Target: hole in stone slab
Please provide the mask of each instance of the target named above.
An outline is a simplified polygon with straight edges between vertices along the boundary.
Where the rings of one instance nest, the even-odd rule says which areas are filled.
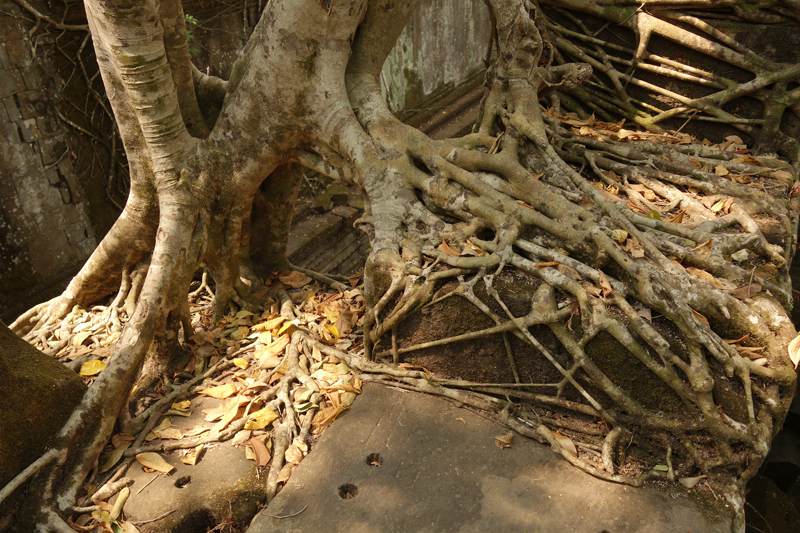
[[[175,487],[179,488],[183,488],[187,485],[191,483],[192,479],[191,476],[185,476],[180,478],[174,483]]]
[[[366,459],[366,463],[371,466],[375,466],[379,467],[382,466],[383,460],[379,453],[374,453],[369,455],[368,455]]]
[[[339,494],[342,499],[352,499],[357,495],[358,491],[358,487],[352,484],[344,484],[339,487]]]

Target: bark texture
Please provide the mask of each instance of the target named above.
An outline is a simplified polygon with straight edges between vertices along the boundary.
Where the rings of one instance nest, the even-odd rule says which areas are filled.
[[[51,445],[55,458],[32,478],[39,495],[25,513],[39,531],[70,531],[64,520],[120,416],[121,424],[142,427],[126,409],[133,383],[165,380],[178,344],[192,333],[187,294],[192,275],[202,266],[214,280],[214,319],[234,308],[255,309],[262,303],[251,294],[261,285],[249,256],[253,202],[274,211],[258,234],[269,239],[267,267],[286,268],[284,246],[302,165],[365,190],[365,213],[358,223],[370,236],[372,251],[364,272],[367,301],[363,355],[336,354],[370,379],[387,380],[490,410],[508,426],[549,444],[577,467],[610,481],[639,485],[650,477],[706,476],[733,505],[743,532],[743,487],[762,461],[792,399],[796,377],[787,347],[796,334],[786,313],[792,302],[788,271],[798,219],[788,188],[796,179],[797,141],[782,131],[775,117],[798,113],[797,67],[767,63],[689,14],[660,10],[661,2],[647,2],[648,11],[620,2],[545,2],[563,11],[550,19],[531,0],[490,0],[496,42],[479,119],[472,135],[437,142],[398,121],[385,106],[378,81],[381,68],[416,3],[390,0],[270,0],[228,82],[200,74],[189,62],[181,5],[177,0],[146,0],[124,5],[85,0],[98,61],[131,166],[131,192],[122,216],[63,295],[22,315],[12,327],[35,341],[69,338],[59,324],[73,312],[120,287],[107,318],[122,330],[111,361]],[[395,360],[429,345],[398,347],[397,330],[407,318],[452,296],[476,307],[495,326],[433,341],[441,345],[497,334],[503,339],[517,383],[485,385],[442,379],[373,361],[384,354]],[[647,39],[656,33],[755,74],[752,82],[735,86],[723,77],[663,62],[677,75],[711,83],[719,91],[666,111],[646,113],[625,91],[638,69],[655,68]],[[615,122],[621,117],[657,134],[663,119],[699,111],[743,129],[762,145],[782,152],[790,161],[736,160],[736,154],[697,145],[625,140],[620,123],[589,136],[571,126],[586,119],[586,107]],[[681,408],[666,412],[641,403],[627,386],[602,370],[593,345],[611,339],[622,357],[677,398]],[[606,55],[609,46],[584,27],[577,10],[638,32],[638,46],[629,58]],[[753,4],[697,1],[688,8],[733,16],[797,18],[797,2]],[[518,342],[531,348],[556,377],[545,393],[530,393],[516,371],[513,346]],[[572,434],[599,437],[603,467],[592,466],[562,447],[554,418],[569,418]],[[745,93],[771,90],[763,121],[745,123],[719,109],[722,104]],[[621,472],[621,452],[633,438],[666,461],[667,471]],[[505,271],[526,272],[531,295],[528,309],[512,311],[497,287]],[[274,431],[298,435],[293,413]],[[210,102],[221,109],[213,124],[198,102]],[[759,176],[761,189],[725,175]],[[305,380],[303,370],[295,364],[288,379]],[[545,95],[554,108],[546,113],[538,100]],[[719,382],[727,386],[729,401],[720,399]],[[539,417],[536,405],[559,416]],[[685,29],[689,24],[716,40]]]

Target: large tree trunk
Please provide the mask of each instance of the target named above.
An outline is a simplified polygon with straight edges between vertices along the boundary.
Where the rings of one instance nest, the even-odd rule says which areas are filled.
[[[124,213],[64,294],[24,315],[12,326],[33,338],[46,339],[77,304],[84,306],[122,286],[114,307],[129,314],[111,361],[51,446],[66,451],[32,479],[39,497],[24,514],[42,531],[71,531],[59,516],[70,508],[120,415],[128,420],[126,400],[135,382],[157,383],[170,365],[170,341],[191,334],[187,301],[189,281],[202,266],[215,280],[214,316],[219,319],[232,305],[248,309],[261,304],[250,292],[258,281],[249,262],[250,215],[255,197],[272,210],[268,265],[285,269],[284,242],[302,165],[364,189],[368,201],[360,224],[369,234],[372,251],[365,270],[367,305],[364,359],[339,354],[364,372],[390,374],[404,384],[498,411],[510,426],[552,445],[576,466],[606,479],[638,485],[648,476],[632,477],[616,473],[613,458],[621,436],[634,433],[685,465],[666,476],[707,475],[735,506],[743,532],[743,487],[764,458],[794,393],[795,375],[786,347],[796,334],[785,313],[792,299],[787,275],[798,218],[788,199],[721,178],[707,167],[716,164],[744,174],[754,167],[702,146],[661,145],[578,135],[540,107],[539,97],[549,93],[566,103],[598,66],[618,91],[615,110],[654,132],[660,119],[638,113],[608,61],[553,64],[570,45],[530,0],[491,0],[496,58],[486,76],[486,92],[473,135],[437,142],[398,121],[385,107],[378,82],[379,71],[416,3],[387,0],[270,0],[228,82],[201,75],[190,63],[181,6],[177,0],[147,0],[124,5],[85,0],[99,64],[131,166],[131,192]],[[431,301],[447,280],[458,280],[452,290],[498,324],[478,335],[513,335],[534,349],[562,380],[552,397],[502,387],[477,396],[430,383],[420,372],[397,371],[371,361],[382,343],[393,345],[388,353],[400,361],[395,333],[403,320]],[[590,343],[610,335],[629,357],[681,399],[680,412],[656,412],[603,372],[591,356]],[[576,430],[601,421],[605,470],[600,470],[563,451],[546,421],[529,419],[504,399],[515,396],[576,418]],[[667,30],[654,15],[595,3],[559,1],[556,6],[585,10],[622,25],[647,25],[635,61],[644,61],[649,33]],[[511,312],[492,283],[510,266],[532,275],[532,307],[521,315]],[[743,416],[737,420],[724,411],[714,393],[715,379],[730,382]],[[798,90],[786,85],[798,75],[779,65],[785,105],[768,113],[798,113]],[[796,141],[766,127],[761,138],[797,161]],[[696,192],[732,200],[724,217],[697,200]],[[786,187],[793,168],[786,165],[760,173]],[[222,104],[215,124],[207,123],[198,101]],[[667,326],[654,327],[634,309],[647,308],[667,319]],[[545,326],[558,341],[548,348],[537,337],[535,325]],[[767,360],[753,361],[727,339],[738,339]],[[642,186],[671,201],[667,208],[640,195]],[[658,210],[684,212],[687,222],[661,220]],[[747,249],[746,269],[730,262],[730,254]],[[692,104],[712,113],[723,97]],[[719,54],[741,68],[748,64],[716,47]],[[633,211],[607,191],[625,192]],[[586,179],[591,176],[606,183],[606,191]],[[744,296],[728,288],[752,287]],[[452,251],[478,248],[472,256]],[[584,165],[582,173],[566,162]]]

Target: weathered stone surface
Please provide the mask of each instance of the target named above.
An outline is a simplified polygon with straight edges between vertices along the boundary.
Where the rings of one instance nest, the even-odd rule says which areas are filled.
[[[0,322],[0,421],[0,486],[3,486],[42,454],[48,442],[62,426],[87,389],[78,375],[50,357],[35,349],[8,329],[6,325]],[[4,529],[23,490],[19,488],[12,498],[0,506],[0,531]]]
[[[730,515],[724,504],[698,489],[688,491],[679,486],[649,486],[639,489],[605,482],[578,471],[544,446],[515,434],[511,448],[499,450],[493,438],[508,431],[472,412],[435,397],[366,384],[363,393],[345,413],[327,430],[309,456],[299,464],[288,483],[253,522],[247,533],[343,531],[360,533],[379,532],[496,532],[598,533],[604,531],[642,533],[730,532]],[[306,507],[301,514],[281,520],[270,517],[294,514]],[[355,487],[349,499],[342,487]],[[375,454],[381,455],[381,466],[374,466]]]

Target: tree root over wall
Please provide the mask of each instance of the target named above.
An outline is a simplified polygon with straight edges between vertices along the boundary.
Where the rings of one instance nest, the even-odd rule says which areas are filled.
[[[637,485],[652,476],[683,479],[702,476],[734,506],[736,531],[744,531],[743,486],[756,472],[784,418],[795,389],[795,331],[786,314],[793,300],[788,273],[797,233],[797,140],[782,129],[798,116],[797,67],[768,62],[721,33],[697,15],[796,20],[796,1],[740,8],[738,2],[693,2],[686,12],[659,9],[664,2],[615,9],[607,2],[546,1],[564,10],[549,18],[530,0],[491,0],[495,53],[475,130],[464,138],[435,141],[396,120],[384,105],[377,76],[413,5],[389,8],[389,1],[353,2],[348,12],[310,2],[303,15],[326,29],[327,41],[307,36],[269,40],[272,31],[313,32],[314,25],[294,25],[297,8],[271,1],[229,83],[221,82],[224,107],[208,138],[199,139],[203,111],[182,91],[171,100],[168,117],[148,106],[138,72],[124,64],[103,73],[117,116],[139,120],[120,129],[130,157],[140,148],[146,156],[132,175],[132,195],[118,226],[61,298],[32,311],[13,324],[16,330],[47,342],[74,305],[87,305],[112,281],[124,287],[110,311],[110,321],[128,315],[113,358],[55,444],[70,453],[34,479],[46,495],[37,515],[55,531],[52,515],[73,505],[78,487],[110,435],[148,350],[155,345],[142,376],[158,382],[182,333],[191,333],[186,295],[194,270],[204,265],[215,281],[214,321],[232,306],[248,309],[260,305],[244,282],[259,286],[248,261],[250,205],[258,187],[267,182],[281,198],[294,198],[300,164],[365,190],[365,214],[357,223],[369,234],[372,250],[365,269],[364,356],[334,352],[363,377],[441,395],[494,413],[504,424],[552,446],[575,466],[607,480]],[[515,383],[480,384],[434,377],[422,370],[375,362],[376,357],[390,354],[396,364],[408,353],[494,335],[502,338]],[[398,337],[405,321],[452,298],[472,304],[493,326],[413,344]],[[647,45],[656,34],[752,74],[752,81],[742,83],[650,53]],[[752,155],[738,136],[716,145],[663,129],[663,121],[673,118],[700,120],[701,115],[739,129],[757,152],[776,152],[787,159]],[[629,362],[634,381],[654,383],[677,401],[675,409],[655,408],[600,363],[596,343],[617,347],[616,357]],[[123,48],[107,30],[124,24],[96,14],[90,19],[101,64],[113,62]],[[620,459],[631,440],[665,458],[666,471],[630,472]],[[589,32],[577,10],[636,31],[636,50],[605,39],[602,29]],[[650,72],[713,89],[707,96],[689,98],[648,84],[639,73]],[[501,287],[508,272],[519,272],[527,279],[530,307],[512,306]],[[552,381],[526,383],[518,370],[520,344],[538,359]],[[740,119],[723,108],[746,94],[765,101],[763,117]],[[628,93],[635,86],[680,103],[665,111]],[[601,455],[594,465],[574,454],[557,427]],[[159,87],[192,86],[179,56],[166,59],[176,71]],[[274,430],[305,436],[307,429],[290,415]],[[278,399],[302,375],[289,373]],[[280,242],[282,221],[268,237]],[[157,57],[154,49],[134,57]]]

